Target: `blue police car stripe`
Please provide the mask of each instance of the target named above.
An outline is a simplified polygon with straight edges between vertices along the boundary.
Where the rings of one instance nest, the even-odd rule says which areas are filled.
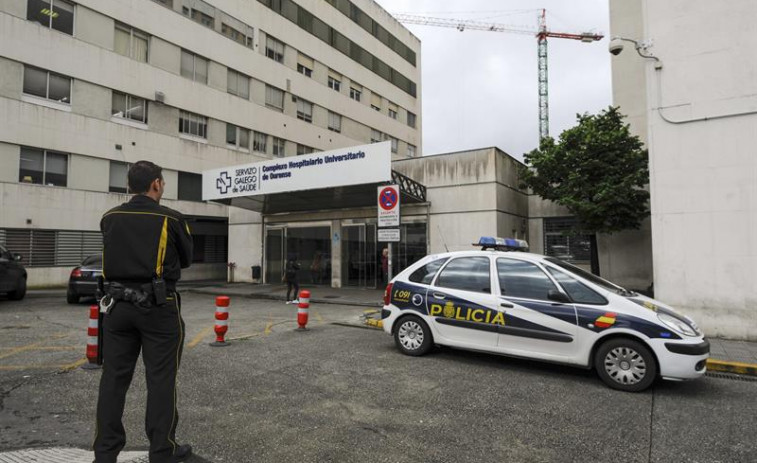
[[[577,319],[576,314],[572,304],[556,304],[553,302],[547,302],[525,301],[512,298],[505,298],[506,300],[519,305],[572,324],[577,324]]]
[[[427,315],[428,311],[426,299],[427,288],[421,286],[413,285],[402,282],[397,282],[393,284],[389,302],[402,310],[412,310]]]
[[[576,306],[579,327],[595,332],[600,332],[614,328],[626,328],[631,330],[640,332],[650,338],[683,339],[676,334],[670,331],[667,327],[633,316],[621,313],[615,313],[615,322],[611,327],[603,328],[596,325],[596,319],[613,310],[608,306],[602,306],[605,308],[600,309],[582,306]]]

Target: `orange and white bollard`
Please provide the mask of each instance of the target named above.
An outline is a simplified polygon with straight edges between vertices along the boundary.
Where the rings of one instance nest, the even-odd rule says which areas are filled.
[[[214,330],[216,334],[216,340],[210,344],[211,346],[218,347],[228,346],[230,344],[223,339],[228,329],[228,325],[230,298],[227,296],[217,296],[216,300],[215,323]]]
[[[299,296],[298,311],[297,316],[297,320],[298,326],[297,330],[302,331],[307,330],[306,325],[308,321],[309,301],[311,295],[309,290],[301,290]]]
[[[100,310],[98,305],[90,305],[90,311],[87,332],[87,336],[86,355],[88,362],[82,366],[83,369],[92,370],[101,368],[101,365],[98,365],[97,361],[98,357],[98,342],[99,320],[99,316]]]

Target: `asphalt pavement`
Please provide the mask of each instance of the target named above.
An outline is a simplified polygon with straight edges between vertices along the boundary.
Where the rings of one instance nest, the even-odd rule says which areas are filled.
[[[242,337],[224,348],[212,348],[213,296],[186,293],[183,311],[187,324],[187,343],[179,378],[179,438],[194,445],[197,455],[189,462],[458,462],[507,461],[543,462],[582,461],[666,462],[671,461],[724,462],[757,461],[757,381],[710,377],[686,383],[660,382],[647,392],[633,395],[609,389],[590,371],[450,349],[437,349],[428,356],[417,358],[401,355],[384,332],[355,326],[366,308],[333,304],[312,304],[310,331],[295,332],[294,307],[275,300],[232,299],[230,337]],[[85,452],[94,434],[94,409],[100,372],[60,367],[75,364],[83,351],[57,349],[82,344],[87,303],[72,307],[56,298],[42,297],[20,302],[0,301],[0,462],[10,461],[21,452]],[[124,421],[128,437],[126,449],[139,461],[148,444],[144,435],[145,383],[140,363],[128,398]]]

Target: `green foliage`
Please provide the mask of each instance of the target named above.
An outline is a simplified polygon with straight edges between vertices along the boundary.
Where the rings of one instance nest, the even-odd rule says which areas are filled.
[[[531,188],[537,195],[566,207],[579,221],[582,233],[611,233],[627,229],[638,229],[643,221],[649,214],[649,193],[643,188],[649,183],[648,154],[639,138],[630,134],[629,125],[623,122],[624,117],[617,108],[612,106],[597,115],[577,115],[578,125],[563,132],[557,141],[550,137],[541,140],[539,148],[524,155],[525,162],[529,167],[522,168],[521,177],[523,185]]]

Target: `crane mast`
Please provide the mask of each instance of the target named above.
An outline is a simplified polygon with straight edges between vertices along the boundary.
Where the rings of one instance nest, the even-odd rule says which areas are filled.
[[[601,40],[604,35],[588,32],[578,34],[561,32],[555,32],[548,30],[546,23],[546,9],[540,9],[538,17],[538,30],[531,29],[501,24],[478,21],[428,17],[408,14],[394,14],[395,19],[402,23],[455,28],[462,32],[467,29],[494,32],[500,32],[533,35],[537,38],[538,72],[539,133],[541,139],[549,136],[548,69],[548,57],[547,38],[554,38],[578,40],[587,43]]]

